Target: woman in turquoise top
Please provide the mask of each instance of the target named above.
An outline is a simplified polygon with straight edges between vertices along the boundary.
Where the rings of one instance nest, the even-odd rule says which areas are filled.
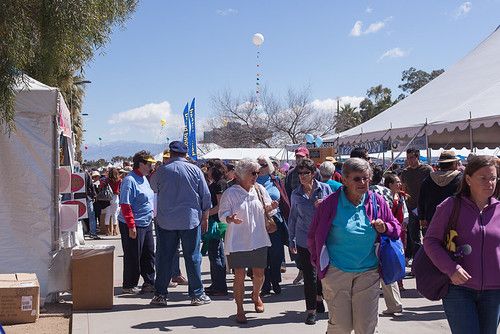
[[[330,266],[322,280],[323,294],[329,309],[329,321],[327,333],[351,333],[352,329],[356,333],[374,333],[377,325],[378,317],[379,282],[380,278],[378,271],[379,264],[375,249],[378,233],[384,233],[392,231],[395,220],[386,202],[380,198],[376,202],[380,209],[379,219],[372,220],[373,211],[369,205],[371,196],[380,196],[368,191],[372,172],[369,162],[359,158],[351,158],[344,163],[342,174],[343,187],[336,192],[338,202],[333,209],[335,213],[332,217],[325,244],[327,250],[320,259],[321,268]],[[318,233],[316,227],[311,227],[310,233]]]
[[[265,278],[262,289],[261,295],[265,296],[270,295],[271,287],[275,294],[280,294],[281,290],[280,283],[282,279],[281,274],[281,264],[284,260],[283,229],[278,227],[277,230],[268,234],[271,241],[271,247],[268,248],[268,255],[267,266],[265,269]],[[261,156],[257,159],[260,166],[259,176],[256,182],[264,186],[272,200],[280,202],[280,193],[273,180],[274,176],[271,175],[274,171],[274,167],[270,159],[266,156]],[[283,219],[279,211],[272,217],[276,223],[277,227],[283,226],[284,224]]]

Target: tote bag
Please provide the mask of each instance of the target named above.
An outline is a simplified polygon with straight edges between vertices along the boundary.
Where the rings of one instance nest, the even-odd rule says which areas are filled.
[[[378,255],[380,264],[380,274],[382,279],[386,285],[393,283],[402,279],[405,277],[405,260],[403,244],[399,238],[394,239],[380,233],[380,243]],[[372,194],[373,218],[375,221],[378,217],[378,209],[375,194]]]

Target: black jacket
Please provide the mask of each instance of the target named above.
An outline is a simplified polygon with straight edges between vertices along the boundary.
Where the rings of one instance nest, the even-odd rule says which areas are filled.
[[[437,171],[431,173],[423,182],[420,190],[418,204],[418,214],[419,220],[426,220],[429,224],[438,205],[447,198],[453,195],[457,192],[459,186],[463,175],[458,171]]]

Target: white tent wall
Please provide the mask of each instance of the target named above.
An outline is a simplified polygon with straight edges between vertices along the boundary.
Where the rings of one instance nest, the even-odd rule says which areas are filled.
[[[500,142],[500,29],[497,29],[466,56],[438,77],[416,92],[380,114],[360,125],[324,140],[326,142],[334,142],[338,145],[353,144],[391,138],[410,139],[415,135],[425,126],[424,130],[420,135],[427,134],[429,147],[436,149],[443,147],[470,147],[471,137],[473,146],[479,148],[487,147],[492,148],[497,147]]]
[[[59,130],[57,120],[60,103],[65,103],[57,89],[43,85],[30,78],[29,90],[25,87],[19,89],[16,95],[15,108],[15,122],[16,130],[9,135],[4,132],[0,133],[0,201],[0,243],[2,250],[0,257],[0,273],[35,272],[40,284],[42,301],[48,295],[50,287],[49,269],[52,261],[52,251],[57,250],[59,239],[58,182],[56,171],[59,159],[58,148]]]

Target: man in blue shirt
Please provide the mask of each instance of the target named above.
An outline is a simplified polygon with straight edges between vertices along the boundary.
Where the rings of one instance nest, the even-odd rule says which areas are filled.
[[[156,257],[157,278],[155,282],[155,295],[151,301],[151,305],[166,305],[167,285],[172,277],[172,261],[175,255],[179,241],[181,239],[188,280],[188,291],[192,305],[201,305],[210,303],[210,298],[205,295],[201,279],[201,251],[200,247],[201,235],[201,228],[206,230],[208,226],[208,214],[211,207],[211,196],[202,171],[196,166],[186,160],[187,148],[185,144],[179,141],[174,141],[169,144],[171,158],[168,164],[162,165],[151,178],[151,187],[158,194],[157,211],[157,234]]]

